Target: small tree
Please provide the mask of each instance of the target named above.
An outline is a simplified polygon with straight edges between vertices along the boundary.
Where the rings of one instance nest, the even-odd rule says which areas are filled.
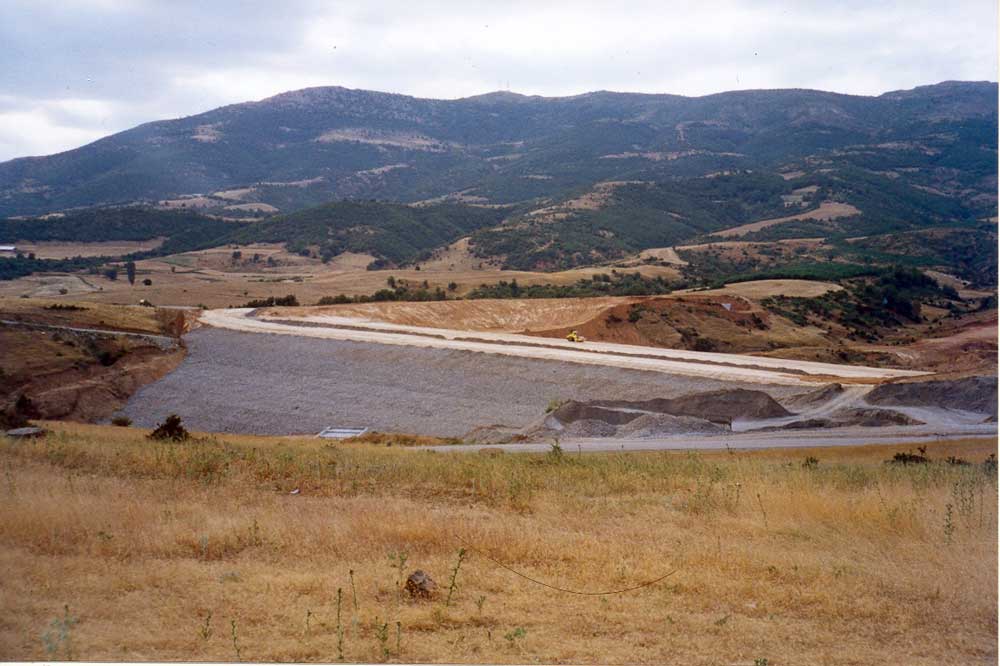
[[[136,266],[134,261],[128,261],[125,266],[126,267],[127,277],[130,284],[134,285],[136,277]]]
[[[118,270],[112,267],[105,270],[104,274],[109,280],[116,281],[118,277]]]
[[[180,417],[175,414],[171,414],[148,435],[149,439],[160,440],[182,441],[189,438],[189,434],[182,424]]]

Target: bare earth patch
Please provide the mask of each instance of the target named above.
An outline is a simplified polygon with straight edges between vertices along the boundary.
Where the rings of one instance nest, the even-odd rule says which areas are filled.
[[[278,208],[272,205],[264,203],[246,203],[242,204],[234,204],[225,206],[225,210],[238,211],[255,211],[269,213],[275,213],[280,212]]]
[[[27,242],[16,242],[17,250],[25,254],[34,253],[38,259],[61,259],[79,257],[107,256],[112,257],[155,249],[161,245],[166,239],[161,237],[142,241],[111,241],[84,243],[71,243],[59,241]]]
[[[440,250],[436,251],[430,259],[420,264],[422,270],[452,270],[467,271],[487,269],[491,268],[496,269],[498,266],[495,259],[476,257],[470,249],[470,237],[464,237]]]
[[[773,280],[759,280],[729,284],[722,288],[709,290],[686,290],[678,293],[689,293],[707,296],[716,296],[725,295],[740,296],[753,299],[761,299],[773,296],[780,296],[808,298],[814,298],[833,291],[839,291],[843,289],[840,285],[832,283],[807,280],[785,279],[775,279]]]
[[[584,268],[552,273],[525,271],[502,271],[484,264],[483,269],[441,268],[365,270],[374,258],[369,255],[345,253],[328,263],[287,252],[282,244],[254,244],[216,248],[137,262],[138,281],[132,286],[123,277],[113,282],[102,275],[38,274],[14,280],[0,281],[0,297],[38,296],[60,296],[59,289],[67,289],[67,298],[79,298],[89,292],[88,299],[101,302],[134,304],[144,297],[157,305],[175,305],[221,307],[241,305],[250,300],[294,294],[302,304],[314,304],[323,296],[351,295],[369,295],[385,287],[389,276],[420,286],[426,280],[431,288],[447,289],[453,282],[457,287],[451,294],[462,295],[481,285],[514,280],[524,286],[540,284],[569,284],[611,271],[606,267]],[[630,270],[649,277],[679,278],[676,267],[643,265]],[[231,254],[238,249],[243,256],[234,261]],[[267,257],[273,257],[277,265],[267,265]],[[152,285],[142,285],[143,279],[151,279]],[[261,255],[257,263],[252,260],[253,254]]]
[[[709,235],[727,237],[740,236],[766,228],[788,222],[800,220],[810,220],[827,221],[860,214],[860,210],[849,204],[838,202],[827,201],[820,204],[818,209],[794,215],[755,222],[716,232]]]
[[[487,299],[466,301],[408,302],[352,304],[315,308],[276,308],[267,310],[265,315],[275,317],[318,316],[330,315],[414,326],[455,329],[475,331],[517,332],[547,329],[556,326],[569,326],[587,321],[611,306],[636,300],[628,297],[604,297],[598,298],[518,300],[514,299]]]
[[[664,262],[683,266],[689,264],[677,254],[677,250],[673,247],[665,248],[653,248],[642,251],[639,256],[640,260],[649,258]]]

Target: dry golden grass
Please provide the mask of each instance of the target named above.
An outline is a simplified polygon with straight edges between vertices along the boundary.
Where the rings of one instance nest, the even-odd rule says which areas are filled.
[[[51,423],[55,433],[43,442],[0,441],[4,477],[0,489],[0,564],[4,569],[0,657],[9,659],[337,661],[339,634],[347,661],[686,663],[769,664],[978,663],[997,661],[997,490],[995,473],[941,463],[900,467],[881,463],[904,446],[706,454],[524,455],[446,454],[314,440],[225,436],[178,444],[150,443],[139,430]],[[674,571],[664,582],[619,596],[587,597],[554,592],[515,576],[486,558],[485,554],[541,580],[579,590],[621,588]],[[407,553],[404,574],[419,567],[436,578],[442,593],[434,601],[414,602],[397,593],[397,554]],[[978,462],[997,449],[995,440],[969,440],[928,446],[935,461],[952,454]],[[444,605],[450,573],[464,544],[474,545],[459,572],[451,606]],[[820,460],[815,469],[801,466],[806,455]],[[66,606],[73,623],[59,633]]]
[[[13,320],[53,326],[66,326],[118,330],[158,334],[164,332],[165,323],[170,317],[171,313],[163,313],[154,308],[138,306],[123,306],[92,302],[82,303],[75,299],[60,298],[44,299],[0,298],[0,320]],[[77,309],[59,309],[60,306],[73,304]]]
[[[164,243],[166,237],[160,237],[143,241],[109,241],[82,243],[74,243],[62,241],[46,241],[22,243],[17,244],[18,251],[26,254],[33,253],[40,259],[62,259],[80,256],[85,257],[91,257],[102,256],[113,257],[155,249]]]
[[[251,265],[245,260],[257,252],[266,258],[268,250],[245,246],[242,262],[232,262],[232,247],[137,261],[137,283],[131,286],[123,276],[114,281],[100,275],[38,274],[0,283],[0,298],[47,297],[70,301],[137,304],[141,298],[159,305],[207,306],[213,308],[242,305],[250,300],[294,294],[302,304],[314,304],[323,296],[368,295],[386,287],[389,276],[420,286],[425,280],[431,289],[447,289],[453,282],[456,288],[448,293],[460,296],[484,284],[515,280],[523,286],[542,284],[571,284],[594,275],[610,273],[609,266],[581,268],[557,272],[513,271],[493,269],[484,261],[484,270],[442,267],[432,270],[400,269],[369,271],[359,266],[366,256],[354,254],[336,259],[327,265],[285,253],[277,256],[286,264],[270,269],[264,264]],[[676,267],[643,265],[629,270],[649,277],[680,278]],[[151,286],[141,284],[144,279],[152,280]],[[59,288],[68,292],[59,296]]]
[[[0,328],[0,367],[0,376],[11,376],[34,375],[64,369],[76,363],[91,361],[94,356],[78,346],[70,347],[51,335],[37,331]]]
[[[601,315],[608,309],[616,305],[634,303],[637,297],[591,297],[586,298],[534,299],[486,299],[409,302],[381,302],[313,307],[277,307],[264,310],[264,316],[279,318],[290,318],[310,316],[332,316],[351,317],[403,325],[476,331],[493,331],[508,332],[539,331],[558,326],[573,326],[582,324]]]
[[[743,297],[757,300],[775,296],[810,298],[817,297],[832,291],[840,291],[844,288],[834,283],[827,282],[793,279],[766,279],[760,280],[732,283],[720,288],[707,290],[681,290],[677,294],[698,294],[706,296],[721,296],[726,295]]]

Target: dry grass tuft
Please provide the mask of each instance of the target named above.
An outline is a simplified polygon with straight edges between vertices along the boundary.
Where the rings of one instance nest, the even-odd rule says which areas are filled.
[[[997,661],[997,479],[995,469],[945,463],[949,455],[978,463],[996,450],[996,441],[969,440],[929,445],[930,464],[898,466],[882,462],[906,447],[891,446],[706,454],[649,453],[596,455],[452,455],[357,443],[331,444],[317,440],[221,436],[176,443],[151,441],[140,429],[54,424],[55,434],[35,443],[0,439],[0,564],[5,572],[0,658],[61,659],[116,660],[337,661],[372,661],[686,663],[953,663]],[[577,590],[621,588],[677,570],[673,577],[637,592],[607,597],[574,596],[541,588],[493,564],[485,555],[551,584]],[[398,588],[413,568],[435,577],[441,594],[431,601],[412,600]]]

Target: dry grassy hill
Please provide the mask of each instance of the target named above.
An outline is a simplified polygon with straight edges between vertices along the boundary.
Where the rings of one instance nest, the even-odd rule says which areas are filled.
[[[144,307],[29,299],[0,300],[0,420],[12,428],[25,418],[60,418],[89,421],[110,417],[136,389],[163,376],[178,365],[184,357],[184,348],[179,338],[189,324],[183,312]],[[25,395],[31,404],[18,406],[18,400]]]

